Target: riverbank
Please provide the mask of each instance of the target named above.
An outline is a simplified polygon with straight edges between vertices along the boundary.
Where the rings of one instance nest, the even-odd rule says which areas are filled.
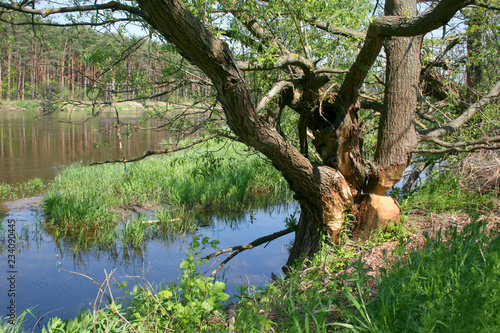
[[[47,103],[45,103],[40,100],[18,100],[6,101],[0,101],[0,112],[7,112],[46,111],[55,110],[76,112],[83,111],[92,111],[93,105],[91,101],[75,101],[75,103],[56,103],[50,104],[47,109]],[[172,110],[179,109],[185,109],[193,105],[186,103],[149,102],[148,102],[126,101],[128,102],[117,102],[115,105],[119,111],[144,111],[148,109],[164,109],[168,108]],[[112,104],[96,103],[104,108],[104,110],[114,111]]]

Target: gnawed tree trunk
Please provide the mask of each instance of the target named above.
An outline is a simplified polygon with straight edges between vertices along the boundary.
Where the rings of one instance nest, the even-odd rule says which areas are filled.
[[[379,228],[385,228],[390,220],[398,219],[400,211],[399,204],[390,198],[383,198],[387,190],[391,189],[402,177],[411,157],[411,151],[419,144],[415,124],[415,115],[417,108],[417,100],[420,88],[419,83],[421,68],[420,56],[422,36],[413,37],[388,37],[385,42],[385,52],[387,56],[384,109],[381,115],[378,131],[378,138],[373,167],[368,177],[368,182],[365,191],[370,194],[363,196],[358,225],[359,230],[364,233]],[[395,16],[416,15],[416,0],[387,0],[385,10],[386,16]]]
[[[332,242],[336,242],[344,224],[346,210],[353,204],[353,198],[351,188],[349,184],[340,172],[327,166],[314,166],[314,182],[310,192],[316,194],[313,196],[301,196],[300,193],[304,191],[300,189],[293,189],[297,194],[295,196],[300,205],[301,213],[298,225],[296,227],[296,236],[287,262],[287,266],[292,266],[296,260],[304,256],[308,257],[318,250],[320,245],[321,235],[326,232],[329,238]]]

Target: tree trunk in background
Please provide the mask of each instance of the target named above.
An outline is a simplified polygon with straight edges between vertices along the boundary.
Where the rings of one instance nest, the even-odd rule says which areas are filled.
[[[0,58],[0,102],[3,98],[3,92],[2,88],[3,90],[2,81],[2,63]]]
[[[417,107],[417,99],[419,91],[419,80],[421,68],[420,55],[422,36],[414,37],[388,37],[385,42],[385,51],[387,56],[385,100],[384,99],[385,111],[381,114],[375,158],[376,170],[370,174],[370,178],[367,190],[371,193],[382,195],[400,180],[411,156],[410,151],[417,146],[418,140],[414,121]],[[393,16],[416,16],[416,0],[387,0],[385,14]]]
[[[6,100],[9,101],[10,101],[11,82],[11,50],[9,46],[7,56],[7,83]]]

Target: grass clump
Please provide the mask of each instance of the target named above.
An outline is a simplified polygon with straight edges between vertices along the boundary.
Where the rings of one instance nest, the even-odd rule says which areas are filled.
[[[54,224],[77,224],[95,226],[109,223],[117,218],[112,209],[118,207],[124,207],[135,204],[142,205],[167,204],[186,210],[195,207],[216,207],[240,210],[256,206],[276,204],[290,199],[291,195],[286,183],[274,168],[258,154],[245,154],[243,145],[235,143],[219,142],[181,153],[143,160],[133,164],[127,164],[126,169],[120,164],[91,167],[75,164],[66,169],[54,181],[44,199],[43,208]]]

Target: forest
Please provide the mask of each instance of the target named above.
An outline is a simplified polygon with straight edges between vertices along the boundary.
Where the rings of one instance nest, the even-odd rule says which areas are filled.
[[[16,21],[22,22],[22,17],[15,15],[10,16],[4,15],[4,19],[0,26],[0,45],[4,51],[0,58],[0,101],[35,100],[41,101],[40,108],[50,104],[72,101],[84,103],[121,101],[146,99],[150,101],[162,101],[183,102],[188,101],[190,95],[210,94],[210,88],[207,83],[197,79],[200,73],[187,68],[180,69],[179,56],[157,42],[152,41],[151,36],[143,32],[139,38],[127,33],[111,32],[106,29],[90,28],[83,26],[57,27],[49,20],[37,20],[32,24],[16,25]]]

